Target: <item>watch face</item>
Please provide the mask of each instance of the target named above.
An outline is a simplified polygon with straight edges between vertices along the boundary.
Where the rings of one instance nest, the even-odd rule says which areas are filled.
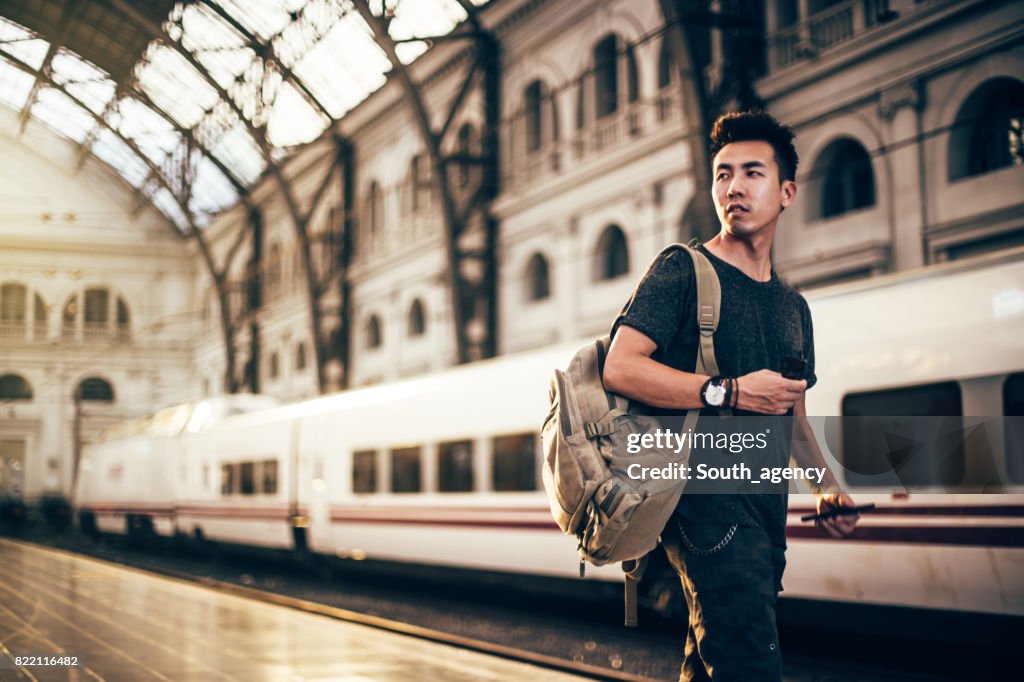
[[[719,406],[723,403],[725,395],[725,391],[724,387],[718,384],[710,384],[706,390],[705,395],[708,404],[712,406]]]

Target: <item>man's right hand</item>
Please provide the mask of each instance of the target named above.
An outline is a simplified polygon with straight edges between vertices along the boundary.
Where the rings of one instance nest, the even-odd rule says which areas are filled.
[[[787,379],[777,372],[763,369],[740,377],[736,380],[739,390],[737,409],[763,414],[784,415],[803,396],[807,386],[806,380],[795,380]]]

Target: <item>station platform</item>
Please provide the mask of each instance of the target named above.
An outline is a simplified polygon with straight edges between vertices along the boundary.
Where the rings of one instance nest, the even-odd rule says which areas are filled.
[[[450,682],[528,680],[542,682],[567,682],[585,678],[536,666],[218,592],[213,589],[36,546],[0,539],[0,680],[79,680],[140,682],[145,680],[279,682],[320,681],[356,682],[441,681]],[[77,657],[78,666],[64,667],[68,661],[46,659],[59,656]],[[18,666],[14,657],[30,657]]]

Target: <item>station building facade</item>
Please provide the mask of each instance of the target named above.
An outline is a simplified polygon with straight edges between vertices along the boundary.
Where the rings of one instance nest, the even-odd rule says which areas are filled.
[[[0,242],[0,497],[68,493],[74,476],[76,441],[87,442],[108,426],[194,394],[191,365],[195,330],[196,264],[182,239],[153,207],[135,205],[131,192],[115,173],[93,158],[79,170],[77,148],[41,126],[31,125],[18,140],[0,135],[0,194],[2,198]],[[0,109],[3,131],[17,130],[17,117]]]
[[[1024,245],[1024,10],[1019,3],[976,0],[768,0],[712,4],[716,13],[742,12],[764,28],[746,45],[739,34],[709,31],[707,77],[713,87],[722,76],[726,49],[763,50],[754,87],[768,110],[795,129],[800,162],[798,203],[783,216],[772,259],[781,276],[806,289]],[[684,218],[696,187],[680,85],[658,0],[501,0],[484,7],[481,18],[501,45],[500,193],[489,208],[498,223],[498,351],[510,353],[604,333],[654,255],[666,244],[695,236]],[[326,334],[347,335],[350,346],[349,386],[362,386],[445,369],[456,362],[443,221],[426,153],[399,83],[392,79],[332,127],[325,136],[297,150],[280,167],[297,189],[300,208],[314,210],[309,226],[318,281],[332,282],[331,246],[346,226],[354,230],[353,258],[343,276],[350,286],[351,319],[341,320],[338,287],[327,289],[318,302]],[[194,311],[189,333],[180,341],[168,327],[154,333],[160,361],[152,361],[137,332],[124,342],[123,369],[102,360],[115,394],[108,410],[149,411],[168,401],[194,399],[223,392],[225,364],[218,297],[193,247],[123,239],[114,248],[82,231],[80,244],[65,247],[109,286],[107,320],[117,321],[122,297],[135,329],[183,311]],[[273,177],[265,177],[246,202],[217,216],[207,230],[217,260],[229,263],[233,297],[248,299],[254,279],[261,293],[254,309],[238,304],[237,372],[256,373],[259,391],[292,401],[317,395],[307,276],[286,204]],[[50,306],[46,344],[33,335],[0,351],[0,374],[45,383],[24,366],[46,372],[64,301],[77,288],[67,281],[59,287],[39,268],[23,270],[0,260],[2,283],[25,287],[25,304],[2,310],[33,327],[36,290]],[[99,370],[84,345],[64,356],[82,371],[63,370],[59,393],[46,400],[5,400],[20,412],[34,409],[64,434],[43,447],[41,473],[54,461],[66,473],[72,421],[71,383]],[[466,55],[459,45],[441,41],[411,65],[436,127],[462,84]],[[471,88],[453,128],[453,145],[470,152],[484,128],[480,88]],[[352,141],[354,206],[346,210],[333,137]],[[162,272],[164,301],[147,316],[141,279]],[[29,477],[29,490],[68,489],[70,478]],[[26,248],[52,262],[61,248],[47,238]],[[0,438],[14,442],[22,431],[8,419],[0,429]],[[328,365],[328,390],[336,386],[342,372],[335,361]],[[258,244],[249,238],[256,211],[260,227]],[[120,272],[111,253],[125,253]],[[144,209],[123,223],[137,225]]]

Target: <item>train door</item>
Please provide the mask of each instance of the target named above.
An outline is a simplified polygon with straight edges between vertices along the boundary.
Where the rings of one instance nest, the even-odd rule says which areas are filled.
[[[310,539],[311,549],[318,552],[327,553],[331,552],[329,493],[327,484],[328,476],[325,459],[322,452],[316,452],[311,455],[312,459],[310,473],[308,511],[310,523]]]

